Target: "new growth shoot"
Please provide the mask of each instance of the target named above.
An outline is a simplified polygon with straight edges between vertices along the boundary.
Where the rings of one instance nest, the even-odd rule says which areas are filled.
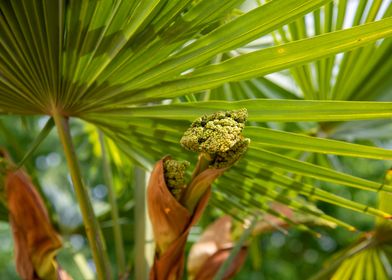
[[[192,212],[194,208],[202,196],[214,180],[235,163],[246,151],[250,141],[249,139],[243,137],[242,133],[248,115],[246,109],[241,109],[233,111],[219,112],[209,115],[205,115],[194,121],[190,127],[184,134],[180,142],[182,146],[191,151],[199,153],[199,157],[190,183],[186,186],[185,179],[185,171],[189,164],[187,161],[177,161],[170,159],[164,160],[164,177],[169,190],[176,199],[178,201]],[[195,180],[197,176],[208,169],[215,174],[207,180],[199,178]]]
[[[190,164],[186,161],[176,161],[167,156],[160,160],[152,171],[147,192],[149,213],[153,228],[156,245],[156,255],[149,279],[182,279],[185,244],[191,227],[198,221],[208,202],[212,183],[237,161],[245,152],[249,144],[249,139],[244,138],[242,134],[247,116],[246,108],[234,111],[219,112],[201,117],[194,121],[191,126],[184,134],[180,142],[188,150],[199,153],[198,160],[190,180],[186,180],[186,169]]]

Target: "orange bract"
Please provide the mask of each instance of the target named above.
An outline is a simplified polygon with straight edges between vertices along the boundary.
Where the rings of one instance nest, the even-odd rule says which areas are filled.
[[[231,235],[232,227],[232,220],[230,216],[224,216],[219,219],[207,227],[200,238],[198,242],[193,245],[188,257],[188,269],[189,279],[198,280],[204,280],[213,279],[220,267],[226,260],[229,256],[234,245]],[[244,246],[237,255],[234,260],[228,268],[223,279],[229,279],[237,273],[245,260],[247,253],[247,248]]]
[[[212,280],[217,273],[219,269],[230,255],[232,248],[227,248],[225,249],[220,249],[210,257],[207,259],[194,279],[195,280]],[[247,248],[243,247],[237,255],[234,260],[228,268],[223,278],[224,280],[231,279],[239,270],[242,266],[245,260],[247,253]]]
[[[190,228],[198,221],[208,201],[210,194],[210,186],[198,202],[195,210],[191,213],[175,199],[168,189],[164,179],[163,161],[169,158],[166,157],[158,161],[151,174],[147,192],[148,206],[149,213],[152,224],[156,245],[156,254],[154,264],[150,273],[150,279],[159,280],[165,280],[180,279],[183,272],[184,260],[184,249]],[[200,176],[205,172],[217,172],[221,174],[219,170],[209,169],[201,173]],[[206,176],[210,179],[209,184],[218,176]]]
[[[16,268],[21,278],[29,280],[32,279],[71,279],[63,271],[60,275],[60,270],[55,259],[56,252],[62,245],[60,238],[52,226],[50,222],[48,214],[43,202],[39,194],[35,189],[29,177],[21,170],[15,171],[8,171],[5,180],[5,189],[10,221],[12,229],[15,247]]]

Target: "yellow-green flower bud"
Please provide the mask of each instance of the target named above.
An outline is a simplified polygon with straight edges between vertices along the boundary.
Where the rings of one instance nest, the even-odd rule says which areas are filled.
[[[220,152],[216,153],[214,159],[210,165],[211,167],[216,168],[224,168],[229,167],[235,163],[246,151],[250,142],[250,139],[246,138],[238,142],[229,150],[225,152]]]
[[[223,112],[219,112],[209,115],[204,115],[193,122],[191,126],[184,134],[180,142],[181,142],[182,146],[191,151],[210,154],[222,153],[226,152],[236,145],[239,142],[243,141],[243,138],[241,134],[244,127],[247,116],[247,111],[244,107],[244,109]]]
[[[164,161],[164,175],[166,184],[169,189],[169,190],[177,200],[181,197],[182,192],[186,186],[185,181],[185,173],[190,164],[186,161],[181,161],[171,160],[172,159]]]

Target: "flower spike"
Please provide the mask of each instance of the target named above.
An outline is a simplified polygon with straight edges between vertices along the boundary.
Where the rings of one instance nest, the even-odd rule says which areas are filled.
[[[247,118],[247,109],[239,109],[241,110],[222,112],[218,112],[211,115],[204,115],[193,122],[191,126],[184,134],[180,142],[182,146],[191,151],[202,153],[213,154],[226,152],[229,150],[239,142],[243,141],[242,131],[245,126],[245,122]]]

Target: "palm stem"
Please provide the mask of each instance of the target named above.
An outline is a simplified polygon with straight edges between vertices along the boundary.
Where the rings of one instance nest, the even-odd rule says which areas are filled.
[[[134,254],[135,259],[134,263],[135,269],[135,279],[141,280],[145,280],[149,279],[149,271],[153,261],[154,257],[153,234],[147,210],[146,191],[146,180],[148,176],[145,170],[139,167],[135,167],[134,172],[134,180],[135,222],[135,256]]]
[[[96,267],[98,280],[111,279],[110,269],[101,231],[100,230],[99,225],[96,219],[88,193],[82,181],[80,169],[72,141],[68,120],[69,119],[59,114],[56,111],[53,116],[58,132],[60,140],[63,146],[68,166],[81,212],[86,233]]]
[[[18,170],[20,168],[21,168],[32,155],[40,145],[46,138],[51,131],[54,125],[54,123],[53,118],[50,118],[47,122],[44,127],[39,134],[23,157],[17,165]]]
[[[200,153],[202,154],[199,154],[197,163],[193,172],[192,175],[191,181],[198,175],[205,170],[208,169],[209,165],[211,164],[211,160],[212,160],[210,155],[205,153]]]
[[[126,267],[122,233],[120,224],[119,220],[118,207],[115,195],[115,190],[114,190],[112,173],[108,157],[103,133],[99,130],[99,138],[101,147],[103,164],[104,174],[105,183],[108,189],[109,203],[111,207],[111,215],[113,223],[114,245],[115,243],[116,259],[117,261],[119,278],[125,274]]]

